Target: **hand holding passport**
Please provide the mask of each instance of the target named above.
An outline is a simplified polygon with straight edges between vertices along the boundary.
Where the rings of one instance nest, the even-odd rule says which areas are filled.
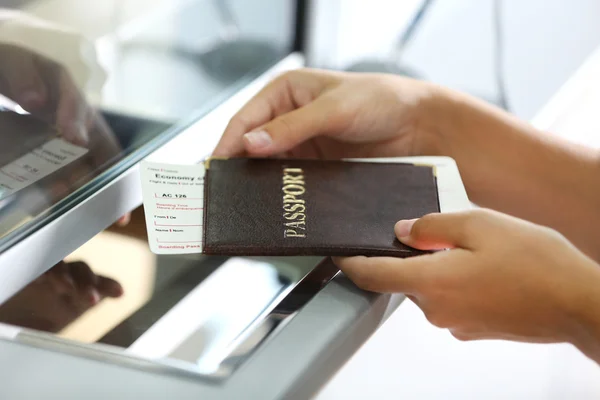
[[[328,160],[245,158],[209,159],[202,165],[189,166],[143,163],[142,172],[145,211],[151,249],[159,254],[198,253],[218,255],[259,256],[383,256],[408,257],[425,253],[400,243],[394,235],[394,225],[398,220],[419,218],[427,214],[441,212],[440,200],[448,206],[446,196],[454,190],[464,191],[455,164],[446,158],[431,157],[420,163],[412,159]],[[445,185],[446,190],[440,190],[440,184]]]
[[[393,255],[398,257],[334,257],[334,262],[357,287],[377,293],[405,293],[437,327],[447,328],[460,340],[508,338],[530,342],[571,342],[596,360],[600,360],[599,342],[597,313],[580,312],[600,302],[594,295],[600,278],[597,264],[565,239],[542,226],[497,212],[485,211],[454,213],[471,208],[454,160],[441,157],[423,157],[362,160],[385,165],[318,162],[297,163],[293,158],[343,159],[349,157],[396,157],[408,154],[444,154],[454,156],[468,175],[469,188],[477,190],[477,202],[500,205],[571,231],[577,243],[596,255],[593,218],[598,197],[589,187],[593,184],[598,159],[590,152],[572,152],[559,143],[538,140],[541,133],[478,100],[432,84],[386,74],[352,74],[314,70],[290,71],[269,84],[232,118],[213,154],[217,156],[271,157],[285,154],[290,160],[228,160],[212,164],[206,172],[206,210],[196,219],[204,221],[200,240],[206,241],[206,253],[261,254]],[[550,192],[565,204],[580,208],[579,218],[559,218],[547,197]],[[580,178],[566,197],[554,178],[558,169],[564,178],[567,170]],[[421,253],[398,244],[395,237],[405,244],[421,249],[452,249],[420,257],[403,258]],[[502,185],[512,182],[518,190],[506,190]],[[431,217],[410,220],[438,210]],[[531,182],[536,180],[536,191],[528,190]]]
[[[178,215],[183,225],[197,225],[170,230],[166,225],[147,216],[152,251],[188,251],[227,255],[301,255],[346,256],[352,255],[405,257],[424,253],[398,242],[394,233],[394,225],[398,220],[417,218],[430,213],[468,208],[469,204],[455,161],[444,157],[424,157],[428,162],[413,158],[346,160],[345,157],[369,157],[394,156],[417,151],[422,154],[429,154],[422,147],[428,137],[414,129],[417,102],[413,101],[419,90],[402,90],[403,96],[397,96],[397,79],[356,75],[345,78],[336,73],[298,71],[281,76],[267,86],[232,118],[213,154],[224,159],[214,158],[207,163],[207,170],[192,173],[207,179],[203,192],[189,195],[202,201],[189,209],[202,207],[204,211],[190,222],[189,217]],[[152,238],[153,224],[160,225],[162,238]],[[459,198],[458,205],[449,205],[439,196]],[[440,162],[448,171],[448,179],[441,177]],[[286,160],[269,157],[285,153]],[[195,230],[193,235],[186,235],[182,230]],[[232,158],[249,156],[254,158]]]

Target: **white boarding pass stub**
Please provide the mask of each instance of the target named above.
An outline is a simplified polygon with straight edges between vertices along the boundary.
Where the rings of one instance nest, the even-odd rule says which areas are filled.
[[[178,254],[201,253],[203,246],[203,230],[204,182],[205,168],[203,164],[193,165],[180,165],[146,162],[141,162],[140,167],[144,210],[149,244],[151,251],[156,254]]]

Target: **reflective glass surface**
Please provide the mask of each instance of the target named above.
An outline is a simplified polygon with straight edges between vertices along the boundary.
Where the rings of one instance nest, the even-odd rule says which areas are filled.
[[[264,342],[272,337],[339,272],[331,261],[316,257],[223,257],[196,255],[179,255],[158,256],[150,252],[145,235],[145,223],[142,209],[133,211],[131,223],[125,227],[114,227],[99,234],[0,305],[0,340],[7,339],[34,346],[115,363],[188,374],[203,379],[228,378]]]
[[[43,0],[17,1],[0,0],[0,198],[0,252],[90,194],[159,145],[173,137],[188,124],[201,117],[289,53],[294,33],[295,2],[275,0]]]

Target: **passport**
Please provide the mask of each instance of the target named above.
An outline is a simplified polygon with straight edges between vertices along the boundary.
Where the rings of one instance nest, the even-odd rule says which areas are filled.
[[[395,236],[394,225],[398,220],[418,218],[430,213],[440,212],[435,166],[409,163],[330,160],[234,158],[225,159],[207,159],[204,172],[202,242],[204,254],[250,256],[383,256],[406,257],[427,253],[402,244]]]

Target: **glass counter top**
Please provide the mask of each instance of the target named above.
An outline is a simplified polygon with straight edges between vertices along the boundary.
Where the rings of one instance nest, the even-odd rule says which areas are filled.
[[[290,53],[294,32],[295,2],[272,0],[245,1],[241,0],[37,0],[13,2],[0,1],[0,253],[38,228],[88,197],[105,184],[204,115]]]

